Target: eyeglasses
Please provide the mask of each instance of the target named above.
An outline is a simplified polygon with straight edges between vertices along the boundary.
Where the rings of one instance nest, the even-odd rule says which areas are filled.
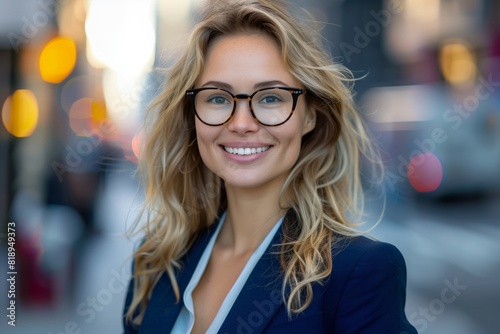
[[[225,89],[208,87],[187,90],[186,94],[192,101],[197,118],[206,125],[215,126],[219,126],[224,124],[232,118],[236,109],[236,104],[238,100],[247,100],[249,104],[249,108],[252,115],[260,124],[268,126],[277,126],[282,124],[289,120],[295,109],[298,97],[306,91],[303,89],[288,87],[272,87],[260,89],[250,95],[244,94],[239,94],[235,95]]]

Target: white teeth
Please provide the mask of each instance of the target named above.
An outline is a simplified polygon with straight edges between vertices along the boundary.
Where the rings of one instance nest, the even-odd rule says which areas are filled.
[[[266,151],[270,148],[270,146],[254,148],[233,148],[224,146],[224,150],[229,153],[239,155],[249,155],[259,153]]]

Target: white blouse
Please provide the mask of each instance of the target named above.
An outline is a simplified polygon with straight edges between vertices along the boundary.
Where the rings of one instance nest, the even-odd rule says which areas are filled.
[[[173,334],[187,334],[191,332],[195,321],[192,294],[199,282],[206,268],[216,240],[222,226],[225,220],[226,212],[221,217],[217,228],[206,247],[188,284],[184,292],[182,300],[184,304],[171,332]],[[217,333],[234,303],[244,285],[253,269],[271,242],[278,229],[281,225],[283,217],[281,217],[249,259],[233,286],[225,298],[211,324],[205,333]]]

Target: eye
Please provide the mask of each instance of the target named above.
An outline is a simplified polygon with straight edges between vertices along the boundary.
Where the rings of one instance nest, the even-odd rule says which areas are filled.
[[[273,95],[264,95],[258,102],[258,103],[262,103],[269,104],[281,102],[282,100],[279,96]]]
[[[208,103],[219,104],[225,104],[230,102],[227,97],[219,95],[212,95],[214,96],[210,96],[207,100]]]

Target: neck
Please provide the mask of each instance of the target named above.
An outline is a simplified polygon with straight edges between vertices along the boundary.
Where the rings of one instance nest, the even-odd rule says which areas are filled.
[[[279,194],[281,187],[273,187],[265,191],[252,189],[236,189],[229,187],[226,189],[228,201],[226,220],[218,238],[218,242],[220,246],[230,249],[239,254],[249,252],[253,252],[261,243],[285,211],[280,208]]]

